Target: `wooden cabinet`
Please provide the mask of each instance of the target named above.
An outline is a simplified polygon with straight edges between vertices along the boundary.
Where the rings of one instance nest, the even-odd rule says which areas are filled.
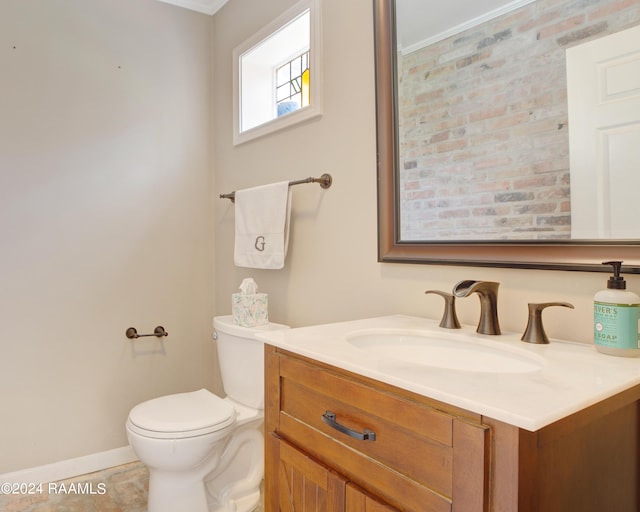
[[[349,483],[346,489],[346,512],[397,512],[397,510],[382,503],[353,484]]]
[[[357,512],[397,512],[396,510],[381,503],[363,490],[349,482],[343,477],[318,462],[275,435],[270,437],[271,453],[277,454],[278,465],[277,484],[278,493],[277,498],[277,506],[279,510],[289,512],[323,512],[336,511]]]
[[[267,441],[266,490],[268,511],[303,510],[283,507],[283,489],[290,487],[289,496],[298,496],[290,482],[304,476],[333,501],[334,507],[330,511],[346,510],[338,504],[341,494],[327,488],[334,478],[340,478],[365,492],[364,510],[380,510],[373,497],[392,509],[437,512],[453,511],[481,512],[486,510],[489,465],[488,452],[489,427],[481,424],[477,416],[437,408],[425,400],[417,401],[388,387],[293,356],[267,349],[267,383],[266,430]],[[303,459],[306,467],[330,468],[328,476],[323,474],[321,484],[314,471],[303,471]],[[275,495],[281,496],[276,504]]]
[[[277,497],[277,505],[276,509],[285,512],[325,512],[345,510],[345,502],[346,480],[342,477],[309,457],[286,442],[273,435],[268,440],[269,452],[276,456],[277,466],[277,474],[273,477],[278,484],[271,489],[277,489],[277,495],[272,495],[275,505]]]
[[[364,377],[266,345],[265,472],[265,512],[392,512],[549,512],[595,511],[637,512],[639,508],[639,389],[629,390],[537,432],[531,432]]]

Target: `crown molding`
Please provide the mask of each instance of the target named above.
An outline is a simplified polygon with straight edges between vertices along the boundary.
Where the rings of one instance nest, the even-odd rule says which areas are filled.
[[[162,2],[167,3],[209,15],[213,15],[226,4],[228,0],[157,0]]]
[[[466,30],[473,28],[491,20],[527,5],[536,0],[513,0],[511,2],[473,18],[462,22],[452,27],[446,29],[441,32],[405,47],[398,48],[402,55],[406,55],[460,33]]]

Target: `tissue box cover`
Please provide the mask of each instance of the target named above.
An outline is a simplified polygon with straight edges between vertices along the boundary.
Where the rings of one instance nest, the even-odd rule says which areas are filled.
[[[245,327],[250,327],[268,324],[268,294],[264,293],[248,294],[236,293],[232,295],[232,312],[233,322],[237,325]]]

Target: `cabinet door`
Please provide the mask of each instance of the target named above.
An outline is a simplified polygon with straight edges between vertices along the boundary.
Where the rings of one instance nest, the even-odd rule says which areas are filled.
[[[353,484],[349,483],[346,489],[346,512],[398,512],[397,510],[378,501]]]
[[[266,512],[343,512],[345,508],[345,493],[346,483],[345,479],[314,460],[285,441],[274,436],[279,454],[278,461],[277,487],[277,509],[275,510],[265,501]]]

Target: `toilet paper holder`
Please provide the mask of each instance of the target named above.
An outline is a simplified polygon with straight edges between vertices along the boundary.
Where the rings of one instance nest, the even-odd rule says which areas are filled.
[[[154,332],[149,334],[138,334],[136,328],[130,327],[126,330],[125,334],[127,338],[132,339],[136,339],[142,337],[147,337],[154,336],[159,338],[163,337],[168,336],[168,332],[165,331],[164,327],[158,325],[154,330]]]

